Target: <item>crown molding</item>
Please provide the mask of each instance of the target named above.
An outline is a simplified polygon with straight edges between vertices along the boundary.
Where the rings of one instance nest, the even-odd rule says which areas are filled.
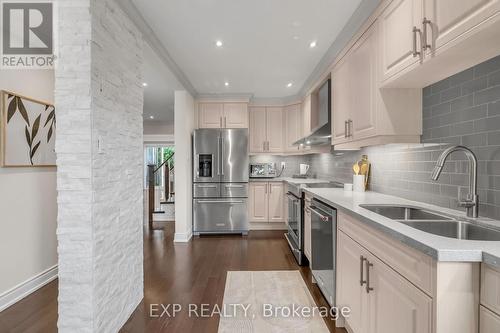
[[[299,95],[291,95],[293,96],[288,96],[280,98],[263,98],[255,97],[251,99],[250,104],[252,106],[285,106],[302,103],[302,99],[304,99]]]
[[[313,90],[320,80],[322,81],[329,75],[328,70],[334,62],[336,58],[349,43],[353,37],[377,8],[383,0],[363,0],[360,4],[339,34],[315,68],[306,80],[298,94],[300,96],[305,96]]]
[[[168,67],[183,86],[194,98],[198,93],[187,77],[174,60],[142,15],[133,3],[129,0],[120,0],[116,2],[118,5],[133,22],[142,34],[145,41],[151,47],[164,63]]]
[[[249,103],[253,96],[253,94],[247,93],[231,93],[217,94],[198,94],[196,97],[196,102],[218,102],[222,101],[226,102],[243,103]]]

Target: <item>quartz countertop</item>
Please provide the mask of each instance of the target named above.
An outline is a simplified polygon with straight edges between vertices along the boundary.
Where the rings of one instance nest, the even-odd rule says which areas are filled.
[[[328,182],[328,180],[312,178],[303,178],[281,177],[276,177],[274,178],[250,178],[249,181],[252,182],[284,182],[301,185],[302,184],[321,183]]]
[[[481,262],[500,267],[500,241],[483,241],[461,240],[439,236],[418,230],[363,208],[359,205],[369,204],[396,205],[406,205],[420,207],[460,218],[467,219],[464,212],[400,198],[369,191],[364,193],[348,192],[342,189],[328,188],[312,189],[303,187],[303,191],[307,192],[337,209],[353,216],[367,225],[376,229],[403,243],[432,257],[438,261],[453,262]],[[479,217],[478,222],[500,228],[500,221]]]

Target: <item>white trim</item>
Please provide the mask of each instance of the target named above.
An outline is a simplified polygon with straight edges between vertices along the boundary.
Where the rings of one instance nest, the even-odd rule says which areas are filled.
[[[196,102],[199,103],[222,102],[231,103],[249,103],[254,94],[247,93],[236,93],[232,94],[224,93],[218,94],[198,94],[196,97]]]
[[[16,286],[0,295],[0,312],[6,309],[14,304],[52,281],[57,278],[58,274],[58,264],[25,281]]]
[[[174,243],[186,243],[190,241],[192,237],[192,232],[188,232],[190,233],[175,233],[174,236]]]

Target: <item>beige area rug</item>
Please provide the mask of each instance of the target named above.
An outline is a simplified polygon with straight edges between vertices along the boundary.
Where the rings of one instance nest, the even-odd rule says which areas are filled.
[[[227,273],[227,277],[222,308],[224,312],[220,317],[218,333],[250,332],[262,333],[273,332],[312,332],[316,333],[329,332],[309,291],[299,272],[300,271],[232,271]]]

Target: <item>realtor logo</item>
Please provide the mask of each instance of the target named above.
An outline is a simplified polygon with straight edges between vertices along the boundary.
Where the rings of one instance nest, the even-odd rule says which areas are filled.
[[[5,0],[1,2],[2,6],[2,59],[1,68],[24,69],[45,69],[53,67],[54,52],[53,47],[53,29],[54,25],[53,14],[53,2],[33,2],[9,1]]]

